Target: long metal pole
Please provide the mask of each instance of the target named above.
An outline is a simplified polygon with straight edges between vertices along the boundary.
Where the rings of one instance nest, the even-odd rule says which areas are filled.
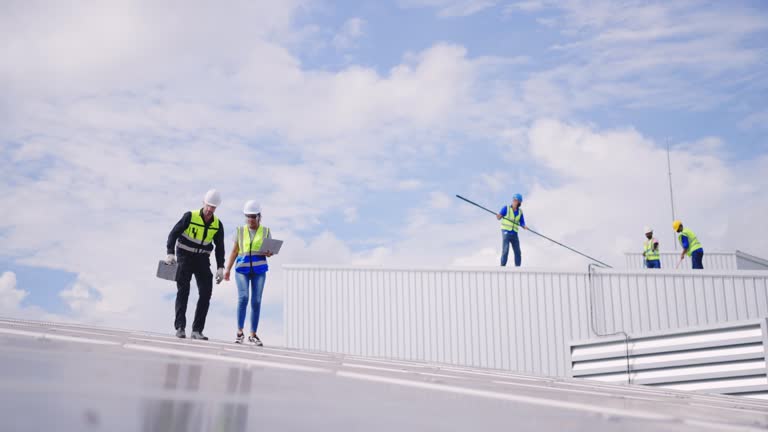
[[[548,237],[529,228],[527,230],[532,233],[552,242],[571,251],[591,260],[603,266],[608,268],[612,268],[611,266],[600,261],[587,255],[564,244]],[[485,207],[459,195],[456,195],[456,197],[464,201],[488,212],[492,214],[497,215],[497,213]],[[517,224],[517,222],[503,215],[503,218],[513,223],[513,224]]]
[[[671,161],[670,156],[670,147],[669,140],[667,137],[667,151],[668,169],[669,187],[670,197],[672,216],[673,221],[676,220],[675,210],[674,205],[673,191],[672,180]],[[677,240],[674,232],[673,234],[673,243],[675,251],[677,250]]]

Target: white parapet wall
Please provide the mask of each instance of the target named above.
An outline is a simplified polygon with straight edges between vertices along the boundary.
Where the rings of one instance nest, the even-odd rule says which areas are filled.
[[[740,251],[730,252],[707,252],[705,248],[703,260],[703,265],[706,270],[717,270],[721,271],[736,270],[768,270],[768,260]],[[662,269],[678,269],[678,264],[681,252],[664,252],[660,253]],[[627,269],[642,269],[646,267],[642,253],[625,253],[626,265]],[[686,270],[691,270],[691,259],[688,256],[684,261],[679,263],[679,269]]]
[[[551,376],[569,376],[570,366],[569,344],[573,341],[592,339],[601,335],[623,331],[631,335],[768,317],[768,271],[698,271],[596,270],[592,273],[524,269],[427,269],[307,266],[287,265],[284,318],[287,345],[294,348],[396,359],[429,361],[450,364],[501,369]]]

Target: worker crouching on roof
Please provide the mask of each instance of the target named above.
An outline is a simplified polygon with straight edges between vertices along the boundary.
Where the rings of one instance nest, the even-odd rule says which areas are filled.
[[[683,249],[680,258],[681,262],[684,259],[686,254],[692,258],[692,269],[703,269],[703,260],[704,250],[697,237],[690,229],[684,227],[680,220],[675,220],[673,223],[673,228],[679,235],[679,240]]]
[[[646,268],[653,269],[660,269],[661,265],[659,247],[659,242],[655,237],[654,239],[653,230],[649,227],[645,227],[645,233],[646,239],[644,242],[644,250],[643,255],[645,260]]]
[[[186,338],[186,312],[192,275],[194,275],[199,295],[192,327],[192,339],[208,340],[203,334],[212,292],[212,283],[213,275],[210,268],[210,255],[214,248],[217,266],[216,279],[217,285],[223,278],[224,256],[224,226],[214,213],[221,204],[222,200],[218,190],[209,190],[204,197],[202,209],[186,212],[170,232],[167,242],[167,253],[166,264],[174,264],[178,258],[178,267],[176,276],[177,294],[175,305],[175,328],[177,338]]]
[[[521,253],[518,232],[520,227],[527,229],[521,206],[523,198],[521,194],[515,194],[511,205],[503,207],[497,215],[497,220],[501,220],[502,244],[501,266],[506,266],[508,258],[509,248],[511,242],[514,254],[515,266],[520,267],[522,258]]]
[[[244,213],[246,220],[246,224],[237,228],[234,239],[234,243],[224,275],[225,280],[230,280],[231,269],[234,264],[236,268],[236,282],[238,290],[238,308],[237,321],[238,329],[235,342],[242,344],[244,340],[244,326],[250,293],[251,315],[251,331],[247,341],[258,346],[263,346],[261,340],[256,334],[259,322],[262,296],[268,268],[267,258],[273,255],[268,252],[264,255],[253,254],[260,250],[264,240],[271,238],[271,230],[261,224],[261,206],[254,201],[247,201],[244,206]]]

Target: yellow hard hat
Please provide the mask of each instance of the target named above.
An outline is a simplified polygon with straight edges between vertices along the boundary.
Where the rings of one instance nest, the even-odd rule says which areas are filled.
[[[678,231],[678,230],[682,224],[683,223],[679,220],[675,220],[672,225],[674,231]]]

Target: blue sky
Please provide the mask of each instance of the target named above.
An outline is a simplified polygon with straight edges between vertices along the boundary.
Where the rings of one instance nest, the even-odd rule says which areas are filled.
[[[768,167],[768,45],[768,9],[762,1],[722,2],[420,0],[339,2],[294,0],[283,2],[233,2],[225,8],[202,4],[181,8],[149,2],[119,2],[98,5],[13,2],[4,4],[0,95],[0,164],[6,179],[0,190],[13,205],[0,227],[4,247],[0,255],[0,313],[168,330],[174,289],[151,276],[163,253],[166,233],[185,210],[198,206],[203,192],[214,186],[223,192],[225,203],[218,211],[227,229],[242,223],[239,209],[247,198],[261,201],[266,222],[288,247],[274,262],[266,290],[265,332],[279,339],[282,295],[280,264],[301,263],[455,266],[494,266],[500,249],[497,222],[453,198],[457,192],[497,208],[521,191],[529,225],[609,262],[621,263],[623,251],[639,249],[644,224],[657,226],[663,242],[670,238],[665,143],[671,143],[677,211],[699,234],[707,250],[741,250],[768,257],[763,220],[768,214],[765,172]],[[584,261],[533,237],[522,237],[526,266],[582,268]],[[226,338],[233,320],[234,285],[225,283],[215,292],[209,332]]]

